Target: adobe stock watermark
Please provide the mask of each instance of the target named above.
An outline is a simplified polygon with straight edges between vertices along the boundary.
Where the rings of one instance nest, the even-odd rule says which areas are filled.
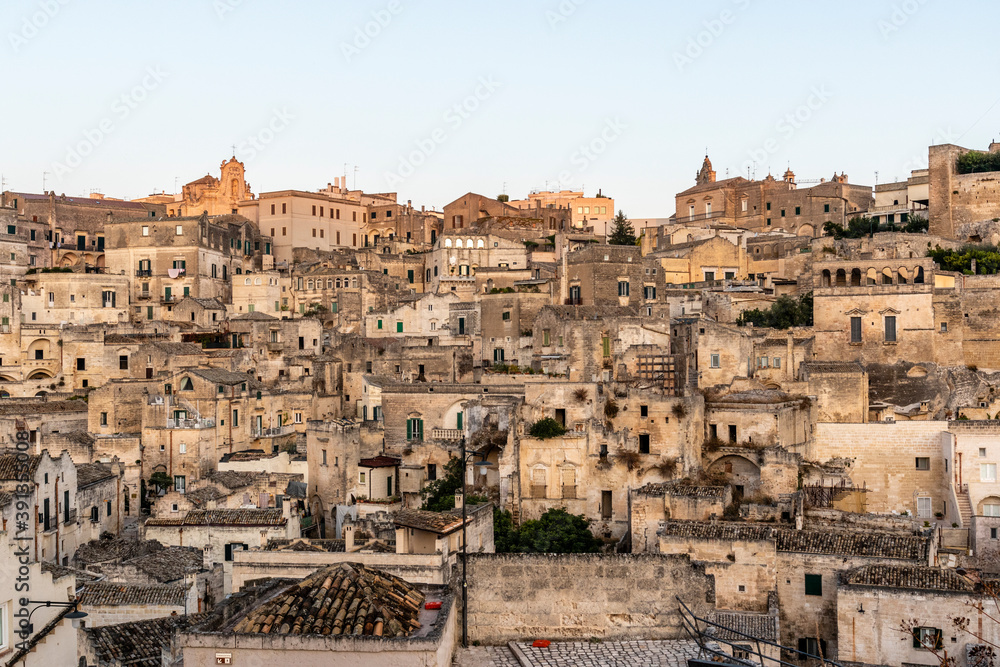
[[[579,9],[588,0],[563,0],[553,9],[547,10],[545,16],[550,28],[554,30],[562,24],[568,21]]]
[[[80,140],[67,146],[63,160],[52,163],[51,171],[58,178],[70,173],[83,164],[84,160],[101,146],[107,138],[141,106],[146,102],[154,91],[159,88],[169,75],[158,66],[150,66],[139,83],[115,99],[110,106],[110,114],[101,119],[95,126],[84,130]]]
[[[909,177],[910,173],[915,170],[927,169],[929,165],[929,151],[926,151],[921,154],[915,154],[903,163],[904,177]],[[961,135],[950,127],[938,129],[930,144],[931,145],[954,144],[961,139]]]
[[[805,102],[779,119],[775,125],[778,136],[772,136],[764,141],[761,148],[749,151],[749,160],[743,164],[743,171],[753,168],[758,164],[764,165],[770,157],[778,153],[783,147],[783,141],[787,143],[807,124],[822,107],[826,105],[833,95],[824,84],[813,87]]]
[[[595,137],[588,142],[580,145],[570,157],[570,164],[576,169],[567,169],[560,172],[557,177],[560,189],[572,182],[576,182],[578,176],[586,172],[592,164],[608,151],[612,144],[618,141],[629,126],[618,117],[607,119],[602,128]]]
[[[225,20],[226,15],[234,11],[244,4],[245,0],[213,0],[213,8],[217,16],[221,20]]]
[[[718,39],[724,34],[728,27],[736,23],[740,12],[747,10],[752,5],[752,0],[733,0],[734,9],[724,9],[714,18],[703,21],[701,30],[691,37],[683,49],[674,52],[674,62],[679,72],[683,73],[686,67],[690,66],[715,44]]]
[[[274,109],[271,117],[257,133],[249,136],[237,146],[237,152],[244,157],[244,161],[248,162],[253,160],[262,152],[283,132],[287,129],[295,118],[286,108]]]
[[[37,4],[37,10],[24,17],[18,29],[8,33],[8,40],[14,52],[18,53],[22,47],[39,35],[42,31],[61,11],[71,0],[40,0]]]
[[[883,38],[887,40],[909,22],[930,0],[904,0],[901,2],[893,5],[892,10],[888,16],[878,20],[877,26]]]
[[[417,169],[426,163],[449,138],[463,126],[504,84],[495,80],[492,76],[480,77],[478,84],[472,93],[448,109],[443,115],[443,125],[438,126],[425,137],[414,141],[414,149],[405,155],[400,155],[397,170],[385,172],[386,182],[391,188],[401,184],[415,173]]]
[[[371,19],[362,26],[356,26],[352,40],[348,42],[341,42],[340,49],[346,60],[349,63],[371,45],[391,24],[397,16],[401,14],[404,8],[401,0],[390,0],[386,8],[371,12]]]

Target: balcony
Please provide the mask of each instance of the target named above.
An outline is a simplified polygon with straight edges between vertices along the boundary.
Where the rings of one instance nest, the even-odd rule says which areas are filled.
[[[138,269],[136,272],[136,277],[151,277],[152,273],[151,269]]]
[[[294,432],[294,426],[290,424],[278,427],[265,429],[252,429],[252,437],[256,439],[278,437],[290,434]]]
[[[431,439],[434,440],[457,441],[462,439],[464,432],[462,429],[444,429],[436,428],[431,430]]]
[[[77,509],[74,508],[64,515],[64,523],[65,525],[76,523],[77,519]]]
[[[206,429],[215,427],[215,421],[211,419],[178,419],[168,418],[166,421],[166,429]]]
[[[171,303],[175,301],[177,297],[175,296],[177,295],[169,294],[170,295],[164,294],[161,300],[165,303]]]
[[[147,291],[142,291],[144,292],[140,292],[137,296],[137,299],[142,300],[147,300],[151,299],[151,293]]]
[[[273,352],[281,352],[283,349],[283,343],[279,341],[269,341],[266,345],[268,351]]]

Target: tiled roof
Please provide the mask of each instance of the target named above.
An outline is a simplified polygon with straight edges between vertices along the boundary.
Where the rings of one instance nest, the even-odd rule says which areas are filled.
[[[736,632],[729,632],[718,627],[716,636],[724,640],[736,641],[748,639],[745,635],[774,642],[778,641],[777,616],[740,612],[727,612],[715,611],[709,620]]]
[[[4,452],[0,454],[0,481],[13,481],[18,479],[19,466],[16,454]],[[40,455],[29,455],[28,459],[29,475],[34,478],[40,459]]]
[[[198,345],[193,343],[189,343],[166,341],[159,341],[152,344],[158,350],[172,356],[184,356],[201,355],[205,351]]]
[[[182,579],[185,575],[197,573],[205,570],[203,550],[197,548],[173,546],[127,561],[127,565],[132,565],[153,579],[161,583],[166,583]]]
[[[108,562],[129,560],[165,548],[156,540],[138,541],[120,538],[94,540],[80,546],[74,556],[74,560],[83,567],[93,564]]]
[[[372,458],[364,458],[359,460],[358,467],[373,468],[396,467],[401,464],[401,459],[394,457],[380,455]]]
[[[259,473],[244,471],[218,471],[209,475],[208,479],[213,482],[220,484],[228,489],[233,490],[249,486],[255,482]]]
[[[774,541],[778,552],[788,552],[838,555],[926,561],[930,540],[919,536],[890,533],[829,531],[799,531],[758,524],[726,522],[664,521],[658,531],[660,535],[706,539],[764,541]]]
[[[186,493],[184,497],[193,505],[198,506],[203,506],[209,501],[224,497],[226,495],[213,486],[206,486]]]
[[[85,412],[89,409],[87,403],[79,400],[71,401],[25,401],[8,399],[0,401],[0,416],[13,416],[47,414],[63,412]]]
[[[216,384],[230,385],[234,385],[250,381],[250,376],[245,373],[239,373],[216,368],[194,368],[187,372],[200,377]]]
[[[777,551],[805,553],[848,555],[856,556],[914,560],[927,560],[928,539],[918,536],[868,532],[830,532],[781,530],[777,532]]]
[[[93,581],[99,579],[99,576],[89,572],[68,567],[61,566],[47,561],[42,561],[41,566],[42,571],[51,573],[54,580],[60,579],[67,576],[75,576],[77,585],[79,586],[88,581]]]
[[[84,585],[80,595],[80,606],[156,605],[183,606],[187,588],[180,586],[154,585],[134,585],[122,583],[102,582],[92,582]]]
[[[682,537],[690,537],[700,539],[718,539],[732,541],[761,541],[773,539],[774,529],[770,526],[755,524],[727,522],[666,521],[661,523],[658,534]]]
[[[402,526],[435,533],[442,535],[450,533],[462,527],[462,520],[460,516],[456,517],[452,514],[412,509],[401,509],[394,515],[394,523],[398,526]]]
[[[272,539],[267,542],[265,549],[267,551],[301,551],[324,552],[345,552],[345,541],[342,539],[316,539],[296,538],[294,539]]]
[[[11,503],[13,499],[13,495],[9,493],[4,492],[0,492],[0,508],[5,507]]]
[[[265,312],[255,311],[230,318],[233,320],[242,321],[277,321],[277,318],[266,314]]]
[[[182,519],[151,519],[146,522],[146,526],[277,526],[284,525],[286,520],[283,516],[281,509],[227,509],[205,510],[191,510]]]
[[[169,645],[175,632],[203,620],[208,614],[198,614],[187,616],[173,616],[87,629],[87,635],[101,664],[118,664],[133,667],[161,667],[161,650]]]
[[[105,480],[111,480],[116,478],[110,466],[99,463],[85,463],[76,465],[77,471],[77,485],[79,489],[85,488]]]
[[[842,577],[845,584],[874,587],[965,592],[975,591],[975,585],[972,580],[949,569],[921,566],[884,565],[879,564],[860,567],[843,574]]]
[[[417,618],[425,598],[422,593],[400,578],[354,563],[344,563],[320,569],[303,581],[289,587],[265,603],[250,610],[232,629],[236,634],[357,635],[392,637],[406,636],[421,626]]]

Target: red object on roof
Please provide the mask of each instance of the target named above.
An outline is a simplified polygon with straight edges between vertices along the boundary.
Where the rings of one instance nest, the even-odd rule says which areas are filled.
[[[393,457],[385,456],[381,456],[373,457],[375,458],[360,459],[359,464],[360,467],[371,468],[398,467],[401,463],[401,459]]]
[[[442,602],[437,601],[435,602],[428,602],[424,605],[426,610],[439,610],[442,606]]]
[[[532,646],[538,648],[548,648],[551,643],[549,640],[537,640],[533,642]]]

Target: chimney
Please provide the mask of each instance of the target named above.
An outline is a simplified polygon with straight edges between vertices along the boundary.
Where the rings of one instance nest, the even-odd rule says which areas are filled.
[[[424,213],[425,211],[425,207],[423,204],[421,207],[421,212]]]
[[[343,534],[345,542],[345,552],[351,552],[354,548],[354,527],[353,523],[345,523],[343,527]]]
[[[461,490],[457,490],[455,494],[455,509],[461,509],[463,504],[463,498],[464,492]]]

